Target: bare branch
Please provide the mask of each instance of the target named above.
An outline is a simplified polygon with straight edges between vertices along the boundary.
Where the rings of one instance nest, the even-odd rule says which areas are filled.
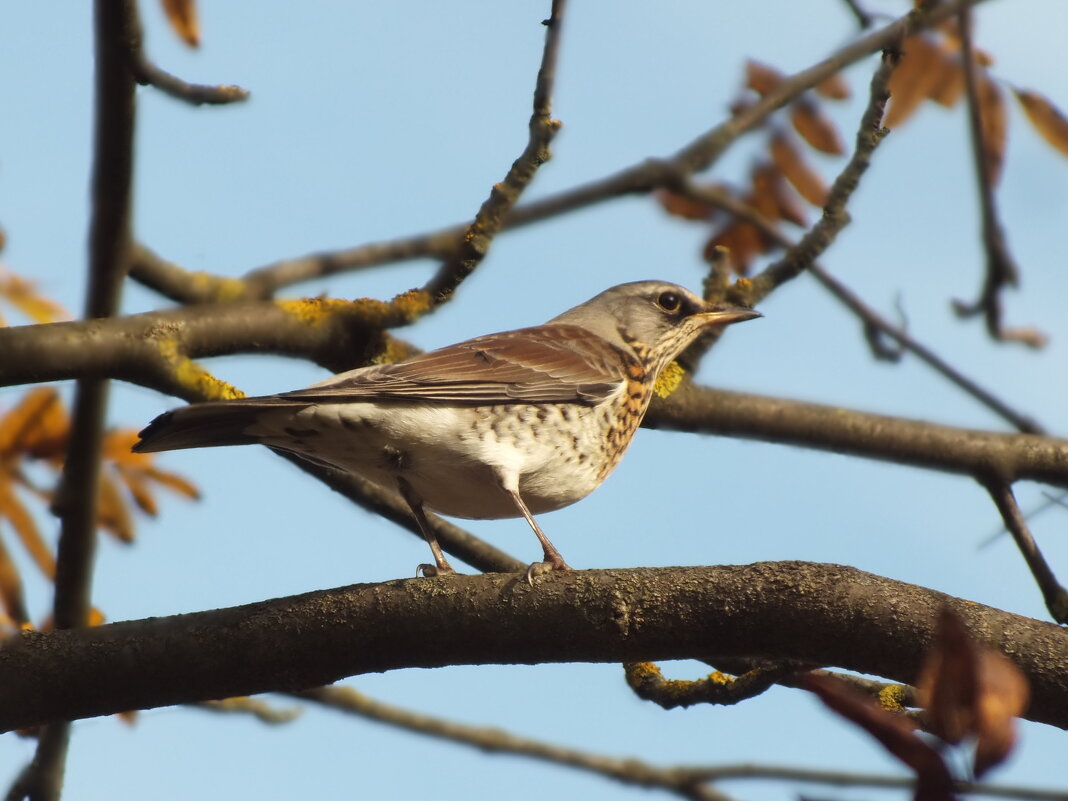
[[[562,123],[551,118],[551,99],[566,0],[553,0],[551,17],[543,22],[547,28],[546,39],[534,93],[533,110],[529,125],[529,138],[524,151],[512,165],[502,182],[493,186],[489,196],[461,237],[454,251],[424,288],[435,306],[449,299],[458,287],[482,262],[493,239],[503,226],[505,219],[533,178],[538,168],[552,157],[548,147]]]
[[[151,85],[170,96],[195,106],[206,104],[225,104],[246,100],[249,96],[249,92],[241,87],[230,85],[202,85],[189,83],[161,69],[150,61],[144,52],[143,39],[143,31],[136,8],[130,14],[127,39],[129,66],[137,83],[143,85]]]
[[[837,407],[713,389],[685,384],[666,399],[655,399],[643,423],[644,427],[732,436],[806,447],[883,460],[981,478],[992,475],[1005,482],[1028,479],[1068,488],[1068,440],[1033,435],[989,432],[848,410]]]
[[[1046,605],[1054,619],[1060,623],[1068,623],[1068,592],[1059,582],[1039,549],[1019,508],[1009,483],[995,478],[988,478],[982,481],[998,509],[1007,528],[1013,537],[1043,595]]]
[[[976,5],[984,0],[951,0],[933,6],[921,12],[915,11],[841,49],[830,57],[790,77],[746,110],[695,138],[672,156],[645,160],[591,182],[512,209],[503,222],[502,229],[507,230],[534,223],[608,200],[672,185],[681,178],[708,169],[735,140],[763,124],[768,116],[802,93],[863,58],[892,46],[907,35],[936,25],[964,8]],[[459,245],[467,226],[461,225],[395,240],[376,242],[339,252],[321,253],[283,261],[254,270],[245,277],[255,286],[254,294],[270,295],[282,287],[343,271],[420,258],[451,256]]]

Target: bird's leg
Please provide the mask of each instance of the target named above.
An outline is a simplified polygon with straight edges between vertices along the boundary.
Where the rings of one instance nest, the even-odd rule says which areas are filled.
[[[398,475],[396,480],[399,491],[409,507],[422,533],[432,552],[435,561],[434,565],[424,563],[417,566],[417,575],[430,577],[454,573],[455,571],[447,561],[435,535],[431,529],[424,510],[422,500],[408,481]]]
[[[566,563],[560,553],[545,535],[525,504],[517,490],[513,489],[507,489],[517,507],[532,529],[542,545],[544,557],[543,561],[532,563],[526,571],[526,581],[532,586],[535,577],[553,570],[571,570],[570,566]]]

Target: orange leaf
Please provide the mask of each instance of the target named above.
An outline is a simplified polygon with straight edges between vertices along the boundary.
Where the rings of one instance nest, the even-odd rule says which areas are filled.
[[[661,189],[656,192],[655,197],[669,214],[691,220],[702,221],[709,221],[714,217],[716,210],[707,204],[689,197],[681,195],[666,189]]]
[[[113,479],[106,473],[101,473],[100,478],[97,515],[97,525],[110,532],[123,542],[132,542],[134,538],[134,525],[128,509]]]
[[[194,0],[162,0],[162,7],[173,29],[182,41],[192,47],[197,47],[199,43],[199,28],[196,8]]]
[[[51,550],[42,537],[32,517],[7,482],[0,476],[0,520],[7,518],[25,548],[44,575],[54,581],[55,571],[55,560]]]
[[[751,175],[752,189],[749,201],[763,216],[770,220],[786,220],[800,226],[805,224],[804,211],[787,185],[777,166],[771,163],[764,163],[755,167]],[[770,245],[761,234],[761,240],[765,243],[764,252],[768,251]]]
[[[36,291],[34,283],[7,271],[0,273],[0,296],[38,323],[47,323],[70,317],[61,305],[41,295]]]
[[[814,87],[816,92],[823,97],[835,100],[841,100],[848,99],[851,94],[850,87],[842,77],[840,73],[836,73],[818,84]]]
[[[772,67],[753,60],[748,60],[746,64],[746,86],[759,94],[764,95],[775,89],[785,80],[785,76],[780,72]]]
[[[791,121],[794,127],[810,146],[822,152],[834,155],[844,154],[844,147],[833,124],[827,118],[823,116],[816,104],[802,97],[793,103],[791,110]]]
[[[1007,116],[1003,93],[989,76],[984,75],[980,81],[978,89],[978,98],[984,146],[984,165],[991,183],[995,185],[999,182],[1003,163],[1007,134]]]
[[[69,421],[60,403],[58,394],[51,387],[38,387],[26,393],[18,405],[0,420],[0,454],[7,455],[22,453],[38,458],[58,459],[64,457],[69,429]]]
[[[152,454],[134,453],[131,448],[139,439],[136,429],[113,429],[106,433],[102,446],[102,457],[115,463],[143,468],[149,466],[152,462]]]
[[[928,97],[934,102],[947,108],[955,106],[959,101],[965,90],[965,83],[962,63],[959,57],[947,56],[933,64],[931,68],[933,73],[938,73],[928,90]]]
[[[119,463],[116,467],[119,476],[125,484],[137,506],[146,514],[153,517],[158,516],[158,506],[152,494],[147,485],[143,472],[123,465]]]
[[[167,487],[177,493],[185,496],[193,500],[198,500],[200,497],[200,492],[194,484],[178,475],[169,472],[163,471],[155,467],[149,467],[144,469],[144,475],[154,481]]]
[[[7,551],[0,539],[0,601],[9,618],[21,628],[30,621],[24,603],[21,581],[18,572]]]
[[[889,84],[890,100],[883,122],[884,127],[892,128],[904,123],[916,110],[924,99],[931,96],[933,87],[944,78],[944,69],[941,65],[946,58],[941,48],[925,35],[919,34],[906,38],[902,48],[902,58],[890,77]]]
[[[805,200],[817,207],[822,207],[826,202],[828,190],[822,179],[803,159],[800,153],[781,131],[773,136],[770,146],[771,155],[776,167]]]
[[[1068,156],[1068,118],[1047,98],[1037,93],[1025,90],[1014,89],[1014,93],[1021,104],[1028,119],[1037,132],[1052,146],[1064,155]]]

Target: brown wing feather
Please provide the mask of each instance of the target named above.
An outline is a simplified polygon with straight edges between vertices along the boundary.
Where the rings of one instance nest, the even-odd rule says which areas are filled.
[[[279,395],[280,399],[314,402],[338,402],[395,399],[479,404],[525,402],[566,402],[595,403],[616,391],[626,375],[626,367],[634,358],[584,328],[567,325],[548,325],[478,337],[397,363],[364,368],[344,373],[306,389]]]

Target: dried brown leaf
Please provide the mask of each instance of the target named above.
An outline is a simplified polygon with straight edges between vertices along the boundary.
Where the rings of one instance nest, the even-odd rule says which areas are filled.
[[[923,100],[931,96],[933,89],[944,76],[945,52],[926,34],[917,34],[906,39],[903,44],[901,60],[890,76],[888,87],[890,94],[890,99],[883,123],[884,127],[893,128],[899,126],[912,116]]]
[[[194,0],[162,0],[162,7],[172,28],[182,41],[191,47],[197,47],[199,43],[199,27],[196,6]]]
[[[795,129],[810,146],[822,152],[834,155],[840,155],[845,152],[843,144],[833,123],[823,115],[816,104],[805,98],[800,98],[791,105],[791,122]]]
[[[13,273],[2,271],[0,275],[0,296],[27,316],[39,323],[47,323],[65,319],[69,319],[69,315],[61,305],[42,295],[38,292],[34,283]]]
[[[798,149],[792,144],[784,133],[778,132],[772,138],[770,145],[771,156],[775,165],[785,178],[803,198],[814,206],[821,207],[826,204],[828,189],[821,177],[805,162]]]
[[[158,506],[148,486],[143,472],[120,464],[115,466],[119,476],[126,486],[137,506],[146,514],[153,517],[158,516]]]
[[[746,62],[746,87],[762,95],[769,93],[783,83],[785,76],[774,68],[751,59]]]
[[[690,220],[703,221],[710,221],[715,215],[716,209],[706,203],[665,189],[661,189],[656,192],[655,196],[661,205],[669,214]]]
[[[1053,147],[1064,155],[1068,156],[1068,118],[1045,96],[1028,90],[1014,89],[1014,93],[1021,104],[1029,121],[1038,133]]]
[[[134,538],[134,524],[128,508],[113,478],[106,473],[100,473],[97,518],[97,525],[108,531],[121,541],[128,543],[132,542]]]
[[[952,744],[959,744],[965,736],[974,731],[977,699],[979,690],[978,663],[978,650],[960,618],[947,609],[943,609],[940,616],[935,641],[927,653],[917,681],[917,697],[919,704],[927,710],[930,729],[937,736]]]
[[[717,257],[716,249],[722,247],[728,251],[732,268],[741,276],[747,273],[754,257],[766,251],[766,246],[758,230],[749,224],[736,220],[725,227],[708,241],[704,249],[704,256],[707,261]]]
[[[982,776],[991,768],[1004,761],[1015,745],[1016,735],[1014,718],[1020,716],[1027,708],[1030,696],[1029,686],[1021,670],[1010,660],[1000,652],[988,647],[983,647],[980,653],[979,673],[980,679],[980,692],[978,700],[978,739],[975,758],[974,772],[977,778]]]
[[[960,101],[965,89],[965,82],[962,62],[959,56],[945,55],[942,59],[932,66],[932,72],[938,73],[928,90],[928,97],[934,102],[947,108],[953,107]]]
[[[984,74],[980,80],[978,88],[978,99],[984,148],[983,159],[985,168],[991,184],[996,186],[1000,179],[1004,158],[1007,135],[1007,112],[1003,94],[993,79]]]
[[[37,458],[57,460],[64,457],[69,429],[69,421],[55,390],[49,387],[37,387],[25,394],[17,405],[0,420],[0,455],[11,456],[21,454]]]
[[[196,485],[179,475],[161,470],[150,466],[142,471],[146,477],[192,500],[198,500],[201,495]]]
[[[807,674],[804,679],[804,687],[817,695],[825,705],[835,712],[863,729],[873,737],[891,754],[911,769],[916,777],[914,798],[918,801],[950,801],[954,799],[952,777],[944,761],[936,750],[917,736],[911,720],[883,709],[873,698],[860,692],[836,677]]]
[[[757,168],[753,174],[753,192],[751,203],[765,216],[771,220],[784,220],[803,227],[806,223],[805,210],[802,206],[795,192],[791,190],[779,168],[774,163],[766,163]],[[770,245],[762,233],[761,237],[766,247]]]
[[[836,73],[815,86],[815,90],[819,95],[828,99],[839,100],[848,99],[851,95],[851,91],[849,85],[842,77],[840,73]]]
[[[44,540],[36,524],[31,515],[14,491],[10,483],[4,480],[4,476],[0,475],[0,520],[7,519],[34,562],[47,578],[54,581],[55,571],[55,560],[51,549]]]
[[[21,581],[18,571],[6,549],[0,539],[0,601],[7,616],[15,625],[22,627],[30,623],[24,601]]]

